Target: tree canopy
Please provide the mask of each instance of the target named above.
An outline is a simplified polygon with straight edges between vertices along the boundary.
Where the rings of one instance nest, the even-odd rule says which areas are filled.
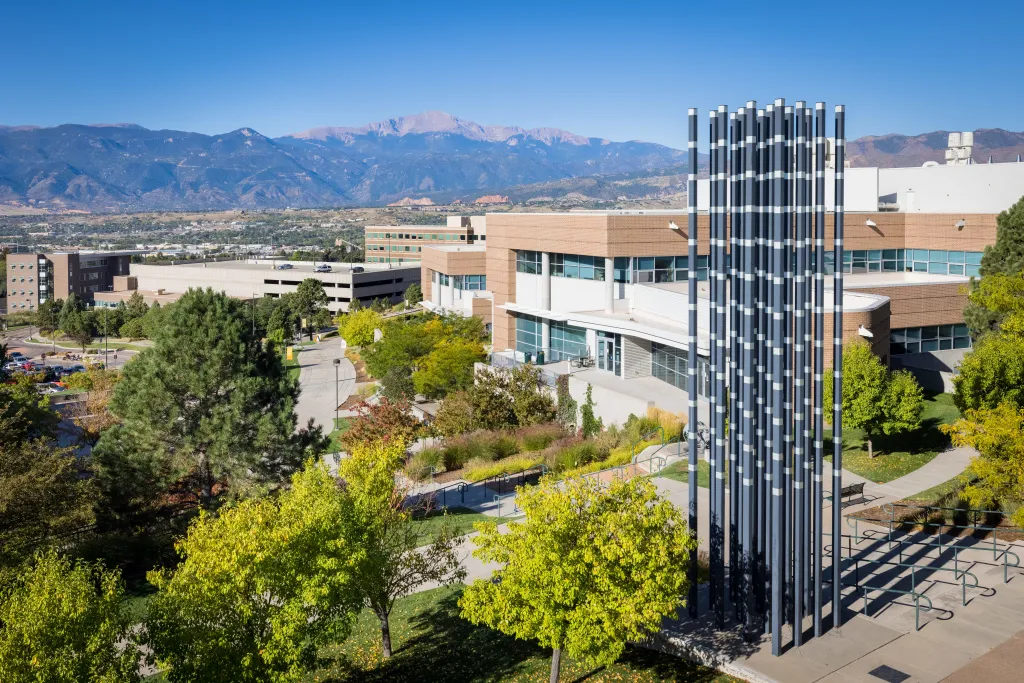
[[[182,560],[176,569],[150,572],[150,581],[160,589],[151,602],[146,627],[146,639],[172,683],[256,681],[287,682],[302,680],[315,663],[319,647],[345,639],[360,607],[360,597],[353,579],[354,569],[363,559],[363,553],[352,531],[355,525],[343,491],[324,468],[310,464],[292,478],[292,486],[276,497],[245,500],[215,516],[204,513],[189,527],[187,536],[175,545]]]
[[[133,509],[144,499],[151,500],[177,483],[193,494],[203,506],[213,505],[215,497],[226,492],[237,494],[249,487],[267,487],[286,480],[309,454],[327,447],[318,426],[296,431],[295,405],[299,391],[296,380],[290,379],[274,346],[262,344],[252,333],[243,303],[208,289],[190,291],[169,308],[152,344],[126,366],[110,400],[110,410],[121,422],[105,432],[94,450],[100,476],[108,493]]]
[[[944,425],[939,428],[950,436],[954,446],[967,446],[979,452],[971,461],[961,478],[965,484],[964,494],[973,509],[997,509],[999,505],[1012,504],[1017,507],[1012,519],[1017,527],[1024,526],[1024,506],[1019,505],[1024,499],[1024,409],[1008,402],[992,408],[968,409],[964,417],[951,425]]]
[[[368,346],[374,342],[374,330],[380,328],[383,320],[379,313],[371,309],[360,309],[355,311],[351,311],[339,319],[339,332],[349,345],[361,347]]]
[[[354,581],[366,607],[374,613],[380,624],[383,655],[390,658],[392,652],[389,619],[396,601],[427,582],[445,585],[464,579],[465,575],[455,551],[461,541],[452,525],[443,523],[429,545],[418,549],[421,544],[419,534],[412,521],[412,513],[404,505],[405,492],[395,486],[395,473],[404,463],[405,450],[402,443],[393,440],[389,442],[371,442],[358,445],[351,450],[349,458],[341,461],[339,474],[346,481],[346,493],[351,504],[355,531],[352,536],[358,539],[359,550],[354,575]]]
[[[130,634],[131,623],[123,607],[123,587],[118,573],[103,569],[100,565],[75,564],[51,550],[37,555],[16,582],[0,592],[0,679],[7,683],[82,683],[134,683],[139,680],[139,652]]]
[[[526,517],[508,524],[507,534],[490,525],[478,525],[476,558],[499,565],[493,580],[478,580],[466,589],[460,601],[463,617],[521,639],[534,639],[553,650],[552,680],[556,680],[562,650],[573,659],[597,666],[615,662],[628,642],[640,640],[658,631],[663,617],[675,614],[687,592],[687,574],[681,570],[695,544],[677,507],[658,497],[655,486],[643,478],[614,482],[606,489],[594,478],[578,478],[559,483],[549,480],[517,492],[517,503]]]
[[[295,310],[305,322],[307,331],[311,340],[317,322],[322,322],[324,312],[326,312],[329,299],[320,280],[315,278],[306,278],[299,283],[294,296],[294,302]]]
[[[1017,407],[1024,407],[1024,337],[1008,334],[989,334],[977,341],[974,349],[967,353],[959,365],[957,374],[953,377],[954,393],[954,402],[961,412],[973,409],[992,409],[1005,402]]]
[[[412,378],[417,392],[431,399],[442,397],[452,391],[466,388],[473,385],[474,377],[474,363],[485,361],[486,355],[481,344],[475,341],[454,338],[441,340],[428,354],[419,361],[418,368],[413,374]]]
[[[979,271],[981,279],[973,279],[970,288],[970,298],[964,312],[965,321],[970,328],[973,336],[977,338],[999,327],[1007,313],[1003,306],[1007,302],[992,298],[992,294],[998,292],[1024,272],[1024,197],[1008,209],[1000,213],[997,219],[996,242],[985,249]],[[1018,284],[1016,298],[1020,299],[1021,291]],[[1021,303],[1016,303],[1016,310],[1021,311]],[[1010,276],[1010,280],[1000,278],[1000,276]]]
[[[923,393],[915,378],[907,370],[889,371],[866,342],[858,341],[844,346],[842,396],[843,425],[856,429],[862,429],[866,432],[869,454],[873,455],[873,437],[881,434],[892,435],[915,430],[920,426],[920,418],[923,407]],[[833,372],[828,372],[825,381],[824,396],[833,396]],[[830,420],[831,412],[825,411],[826,419]]]

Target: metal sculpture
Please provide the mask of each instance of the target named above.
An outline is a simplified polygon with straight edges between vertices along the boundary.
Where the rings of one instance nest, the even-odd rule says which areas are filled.
[[[774,655],[781,654],[783,625],[793,626],[793,645],[802,644],[804,618],[811,617],[815,637],[823,631],[824,584],[831,584],[832,625],[841,626],[841,556],[839,544],[831,543],[832,559],[826,575],[823,502],[824,318],[826,153],[827,149],[825,104],[818,102],[812,110],[802,101],[789,108],[781,98],[761,110],[752,101],[731,114],[724,105],[709,113],[710,150],[709,255],[710,365],[708,392],[711,411],[709,449],[710,606],[717,624],[724,627],[728,601],[748,632],[769,632]],[[689,109],[688,250],[689,527],[696,534],[698,526],[698,390],[697,361],[698,291],[697,110]],[[833,359],[834,363],[832,491],[841,491],[842,279],[845,110],[835,107]],[[697,554],[690,555],[689,615],[697,617]],[[836,496],[832,509],[832,529],[840,529],[841,510]]]

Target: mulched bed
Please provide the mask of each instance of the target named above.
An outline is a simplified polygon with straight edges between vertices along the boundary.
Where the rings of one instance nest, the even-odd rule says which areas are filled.
[[[897,508],[893,528],[905,531],[913,530],[926,533],[935,534],[941,531],[944,536],[955,537],[990,538],[991,531],[963,527],[974,522],[975,517],[966,511],[952,510],[935,510],[928,512],[918,507],[909,508]],[[998,528],[998,540],[1017,541],[1024,540],[1024,531],[1019,530],[1006,515],[994,515],[977,516],[977,524]],[[891,515],[882,505],[853,512],[849,516],[888,529],[888,521]],[[900,500],[895,503],[918,506],[914,501]],[[930,526],[921,526],[922,521]]]

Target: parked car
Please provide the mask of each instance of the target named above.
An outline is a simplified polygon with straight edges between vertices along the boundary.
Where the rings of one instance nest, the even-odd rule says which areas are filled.
[[[11,360],[19,360],[24,361],[28,359],[23,353],[18,351],[14,351],[9,353],[8,355]]]
[[[333,271],[330,265],[324,264],[319,264],[314,268],[314,272],[321,273],[329,273]]]
[[[279,270],[288,270],[293,268],[293,265],[289,263],[284,263],[277,266],[278,271]]]
[[[73,374],[83,372],[87,371],[86,370],[85,366],[80,364],[76,364],[65,369],[65,374]]]
[[[364,272],[364,267],[360,266],[354,266],[350,269],[352,273],[360,273]]]

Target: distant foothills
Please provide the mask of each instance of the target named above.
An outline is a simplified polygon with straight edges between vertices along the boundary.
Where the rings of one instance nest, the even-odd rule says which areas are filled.
[[[218,135],[166,130],[149,130],[133,124],[65,125],[54,127],[0,126],[0,204],[62,210],[74,209],[101,212],[367,206],[401,202],[436,203],[490,201],[494,196],[516,203],[576,193],[598,199],[635,199],[678,194],[683,185],[687,153],[663,145],[638,141],[615,142],[551,128],[525,129],[513,126],[484,126],[440,112],[427,112],[356,127],[322,127],[271,139],[248,127]],[[854,166],[911,166],[943,158],[948,133],[938,131],[915,136],[891,135],[864,137],[848,144],[848,154]],[[975,131],[975,160],[1011,161],[1024,152],[1024,134],[997,129]]]

